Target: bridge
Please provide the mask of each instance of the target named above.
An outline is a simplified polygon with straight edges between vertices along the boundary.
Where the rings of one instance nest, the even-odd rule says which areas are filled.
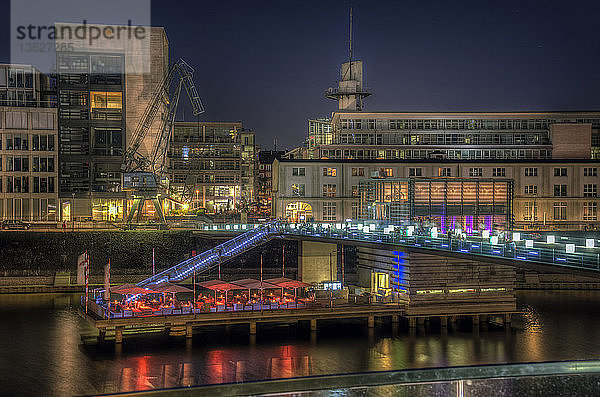
[[[177,282],[189,278],[194,272],[201,273],[209,270],[273,239],[278,238],[347,244],[367,247],[400,249],[405,251],[450,257],[516,267],[532,270],[600,277],[600,250],[595,239],[578,239],[571,237],[546,236],[546,241],[528,239],[522,240],[519,232],[513,232],[511,242],[499,242],[497,236],[466,236],[459,238],[446,234],[440,234],[433,228],[425,235],[418,235],[412,225],[401,226],[377,222],[353,222],[341,223],[309,223],[297,224],[281,222],[272,222],[261,224],[224,224],[205,226],[201,231],[212,234],[221,233],[232,236],[231,239],[138,283],[142,287],[163,282]]]

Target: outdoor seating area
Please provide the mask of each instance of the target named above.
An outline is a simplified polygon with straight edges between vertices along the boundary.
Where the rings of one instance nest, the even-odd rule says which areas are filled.
[[[110,289],[110,302],[103,298],[103,290],[94,291],[93,302],[102,309],[101,317],[112,318],[176,315],[241,311],[296,309],[306,308],[316,301],[314,293],[307,290],[312,286],[303,282],[286,278],[278,278],[261,281],[247,278],[230,282],[219,280],[212,280],[193,284],[189,287],[170,283],[164,283],[142,287],[130,284],[121,285]]]

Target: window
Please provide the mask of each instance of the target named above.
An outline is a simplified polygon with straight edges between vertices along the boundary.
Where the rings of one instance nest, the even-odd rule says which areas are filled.
[[[20,129],[24,129],[28,128],[27,119],[27,112],[6,112],[5,115],[6,122],[5,123],[5,127],[8,128]]]
[[[557,197],[566,197],[567,195],[567,185],[554,185],[554,196]]]
[[[597,197],[597,184],[584,184],[583,196],[586,197]]]
[[[597,202],[586,202],[584,203],[583,212],[583,220],[593,221],[597,220]]]
[[[422,168],[409,168],[409,177],[418,177],[422,176]]]
[[[352,208],[351,206],[352,215],[352,219],[358,219],[359,215],[359,203],[357,202],[352,202]]]
[[[352,185],[351,190],[352,188],[352,197],[358,197],[359,195],[359,187],[356,185]]]
[[[538,190],[538,186],[536,185],[525,185],[524,188],[524,194],[527,195],[537,195]]]
[[[323,184],[323,197],[335,197],[336,193],[336,184]]]
[[[525,168],[525,176],[528,177],[537,177],[538,175],[538,169],[536,168]]]
[[[567,168],[554,168],[554,176],[557,177],[562,177],[567,176]]]
[[[364,176],[364,168],[360,167],[358,168],[352,168],[352,176]]]
[[[482,168],[470,168],[469,171],[469,176],[472,177],[481,177],[482,175]]]
[[[565,220],[567,219],[566,215],[567,209],[567,203],[565,202],[554,202],[553,208],[554,216],[554,220]]]
[[[323,168],[323,176],[328,176],[335,177],[337,174],[337,169],[335,168]]]
[[[305,184],[292,184],[292,195],[295,196],[300,197],[304,197],[305,195]]]
[[[587,177],[596,177],[597,175],[597,168],[584,168],[584,176]]]
[[[380,168],[379,171],[380,177],[393,177],[393,169],[391,168]]]
[[[537,203],[533,202],[525,202],[524,205],[524,214],[523,219],[527,221],[533,221],[538,219],[538,212]]]
[[[451,176],[451,169],[449,168],[439,168],[438,171],[438,176],[443,177],[447,177]]]
[[[292,176],[305,176],[305,168],[292,167]]]
[[[492,176],[495,177],[505,177],[506,175],[506,169],[504,168],[493,168]]]
[[[54,115],[51,113],[31,113],[32,129],[54,129]]]
[[[102,109],[122,109],[122,93],[118,92],[99,92],[93,91],[90,92],[91,104],[91,109],[99,108]]]
[[[323,220],[326,221],[335,221],[336,219],[336,203],[334,202],[324,202],[323,205]]]

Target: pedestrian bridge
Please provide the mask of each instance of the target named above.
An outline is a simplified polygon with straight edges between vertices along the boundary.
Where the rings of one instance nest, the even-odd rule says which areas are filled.
[[[439,233],[433,228],[425,234],[417,234],[413,225],[401,226],[378,222],[354,222],[340,223],[309,223],[297,224],[281,222],[272,222],[261,224],[224,224],[204,226],[202,231],[211,234],[221,233],[233,236],[230,240],[178,264],[139,283],[139,287],[168,281],[175,282],[187,279],[195,272],[200,273],[211,269],[275,238],[318,241],[331,243],[375,247],[394,247],[409,251],[462,258],[469,260],[508,265],[533,270],[551,272],[576,274],[595,277],[600,277],[600,248],[597,247],[600,240],[592,239],[581,239],[548,235],[544,241],[528,239],[523,241],[518,232],[509,233],[511,240],[502,242],[495,236],[488,236],[486,232],[481,236],[466,236],[458,237]]]

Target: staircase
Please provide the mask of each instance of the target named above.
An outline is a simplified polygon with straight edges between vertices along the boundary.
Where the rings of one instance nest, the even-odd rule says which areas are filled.
[[[217,266],[221,263],[225,262],[267,242],[281,234],[276,223],[268,223],[250,230],[209,250],[203,252],[141,282],[136,285],[142,287],[163,282],[179,282],[186,279],[191,276],[193,272],[199,273],[207,271]]]

